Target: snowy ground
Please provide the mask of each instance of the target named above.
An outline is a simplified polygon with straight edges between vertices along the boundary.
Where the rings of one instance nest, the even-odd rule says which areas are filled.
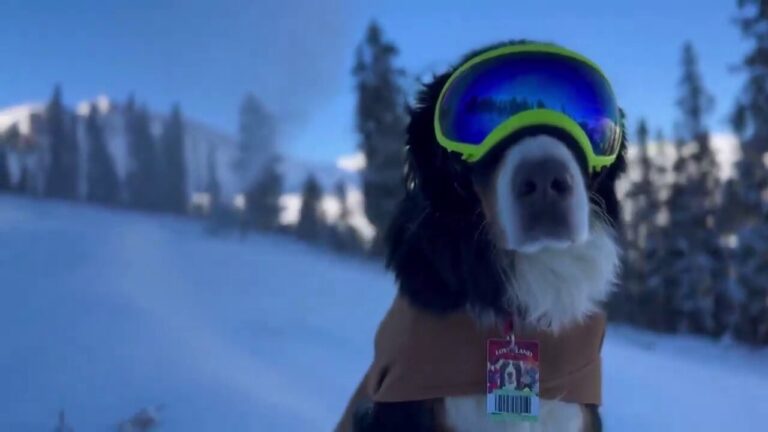
[[[279,237],[263,236],[245,240],[207,237],[196,222],[0,196],[0,431],[50,431],[62,407],[77,432],[115,430],[116,423],[143,407],[163,404],[161,431],[330,431],[370,356],[373,333],[393,294],[392,279],[376,264],[331,256]],[[612,327],[605,345],[605,418],[607,431],[762,431],[768,423],[768,353],[691,338],[661,336],[622,327]]]

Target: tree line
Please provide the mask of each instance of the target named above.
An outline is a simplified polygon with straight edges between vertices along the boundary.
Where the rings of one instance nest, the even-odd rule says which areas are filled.
[[[734,168],[734,176],[722,182],[706,120],[715,104],[698,69],[697,53],[689,42],[682,49],[678,99],[676,103],[679,113],[673,145],[666,145],[663,135],[658,133],[652,150],[647,123],[641,120],[635,130],[637,154],[633,167],[637,173],[625,197],[626,212],[622,232],[626,247],[622,285],[608,306],[612,317],[664,332],[688,332],[718,337],[728,337],[755,344],[768,344],[768,0],[740,0],[738,27],[751,46],[737,71],[746,79],[731,114],[732,128],[739,141],[742,156]]]
[[[124,114],[128,159],[128,168],[124,179],[119,177],[104,128],[102,114],[95,104],[91,105],[83,126],[79,124],[78,116],[63,104],[61,86],[56,86],[43,114],[45,132],[41,138],[46,144],[35,149],[26,149],[20,144],[21,136],[17,127],[11,127],[3,135],[0,144],[0,190],[31,194],[57,199],[89,202],[109,206],[122,206],[144,210],[184,213],[187,209],[187,172],[184,143],[184,123],[180,108],[176,104],[162,126],[162,132],[156,137],[152,130],[152,119],[146,106],[138,106],[132,96],[126,104]],[[43,162],[36,164],[22,163],[16,182],[12,184],[9,172],[8,150],[15,147],[21,151],[45,151],[44,156],[36,160]]]

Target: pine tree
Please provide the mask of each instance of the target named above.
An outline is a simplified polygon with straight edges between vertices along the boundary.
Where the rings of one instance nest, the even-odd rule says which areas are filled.
[[[672,321],[676,322],[678,330],[698,332],[715,335],[723,331],[715,320],[715,299],[717,291],[724,281],[723,257],[719,238],[715,230],[715,220],[719,190],[718,166],[710,147],[706,118],[713,106],[713,99],[704,86],[698,67],[697,56],[691,44],[687,42],[683,48],[682,63],[683,71],[680,81],[680,96],[676,102],[681,114],[679,137],[686,145],[678,150],[679,156],[674,165],[675,178],[669,201],[670,220],[665,230],[666,240],[663,275],[669,290],[674,290]]]
[[[86,133],[88,145],[87,166],[87,192],[86,196],[88,201],[105,204],[118,204],[120,197],[120,184],[113,159],[109,151],[104,133],[99,118],[99,114],[96,105],[92,105],[86,122]]]
[[[736,179],[726,187],[723,208],[739,216],[730,218],[730,227],[735,236],[737,245],[732,258],[730,299],[736,311],[731,321],[733,325],[732,332],[737,338],[752,343],[768,344],[768,0],[738,0],[740,14],[737,22],[744,37],[753,43],[743,61],[741,70],[747,77],[732,116],[732,123],[742,142],[743,159],[737,164]]]
[[[320,239],[324,225],[324,220],[321,207],[320,208],[322,193],[322,189],[314,175],[310,175],[306,180],[303,186],[301,208],[298,223],[296,227],[296,232],[299,237],[305,240],[312,241],[316,241]]]
[[[8,191],[12,189],[12,184],[9,169],[8,163],[7,152],[6,147],[3,142],[0,142],[0,192]]]
[[[366,157],[366,167],[362,175],[366,215],[378,232],[373,244],[373,251],[380,254],[383,250],[383,235],[405,190],[403,176],[405,130],[407,125],[406,98],[399,82],[402,72],[393,65],[398,49],[390,42],[385,40],[379,25],[374,22],[369,25],[365,38],[357,48],[355,65],[353,73],[356,80],[357,98],[357,128],[360,138],[360,146]]]
[[[61,88],[56,86],[50,102],[47,107],[45,115],[47,124],[49,142],[50,160],[46,181],[46,195],[57,198],[76,199],[78,195],[78,148],[76,134],[76,121],[66,109],[62,102]]]
[[[210,198],[210,209],[215,212],[221,205],[221,187],[218,176],[216,152],[214,148],[210,147],[208,151],[206,165],[206,183],[205,190]]]
[[[263,230],[269,230],[276,229],[280,223],[279,218],[281,209],[279,200],[282,194],[283,184],[283,180],[277,168],[277,159],[266,162],[260,174],[248,189],[246,193],[246,212],[245,216],[248,226]]]
[[[667,236],[668,229],[664,217],[667,213],[668,195],[672,186],[669,179],[670,173],[667,161],[677,158],[675,150],[665,138],[663,133],[660,129],[656,135],[656,153],[651,159],[649,178],[653,189],[649,198],[649,207],[646,214],[649,224],[645,240],[645,293],[641,307],[644,318],[643,323],[654,329],[662,331],[674,331],[677,327],[674,305],[674,300],[676,291],[674,275],[670,270],[671,245]]]
[[[330,232],[331,236],[330,241],[333,248],[345,252],[351,252],[360,250],[361,243],[354,228],[350,224],[350,211],[348,205],[347,187],[343,181],[339,181],[335,186],[335,195],[340,207],[338,217]]]
[[[188,202],[187,195],[185,151],[184,142],[184,125],[179,105],[174,105],[168,119],[165,123],[160,142],[162,147],[162,171],[158,174],[158,179],[163,187],[162,207],[168,211],[176,213],[185,213]]]
[[[682,74],[679,82],[680,94],[677,100],[677,105],[682,116],[680,123],[683,138],[691,140],[698,140],[703,135],[709,135],[705,124],[706,118],[711,112],[714,106],[714,99],[704,86],[698,64],[698,56],[691,42],[686,42],[683,47],[682,56]]]
[[[275,160],[276,152],[276,128],[275,119],[255,96],[249,93],[244,98],[240,106],[239,119],[239,137],[236,156],[233,168],[239,177],[242,188],[252,186],[256,178],[260,176],[261,172],[265,165]]]
[[[128,203],[135,208],[147,210],[155,210],[160,209],[162,189],[161,185],[158,181],[158,162],[157,151],[155,147],[155,140],[152,134],[149,114],[145,107],[136,107],[129,101],[126,117],[127,136],[129,161],[126,182]]]
[[[738,0],[740,15],[737,22],[744,37],[754,43],[743,60],[740,71],[746,74],[746,80],[731,117],[731,122],[734,130],[740,139],[743,157],[736,165],[736,178],[725,187],[724,223],[732,232],[743,226],[746,227],[762,223],[762,212],[766,199],[761,192],[768,187],[768,176],[763,158],[768,149],[768,0]]]
[[[735,303],[736,315],[733,321],[732,333],[739,339],[750,343],[768,345],[768,222],[744,228],[739,232],[738,243],[734,259],[736,263],[733,293],[730,299]],[[764,220],[768,221],[768,210],[763,213]]]
[[[765,121],[768,115],[768,0],[738,0],[739,12],[737,23],[744,37],[752,42],[752,46],[743,60],[741,69],[747,76],[741,95],[737,102],[737,108],[733,113],[735,117],[741,114],[745,132],[756,139],[750,141],[750,145],[764,152],[768,150],[768,125]],[[743,107],[740,112],[739,106]]]
[[[18,178],[16,183],[14,186],[14,190],[19,193],[31,193],[32,183],[31,174],[26,164],[22,164],[21,171]]]
[[[12,149],[17,148],[21,138],[21,135],[17,124],[12,124],[0,137],[0,191],[4,190],[17,191],[17,185],[21,178],[20,175],[17,179],[15,184],[11,175],[8,156]],[[20,154],[17,160],[20,162],[22,167],[27,166]]]
[[[648,128],[645,120],[641,119],[638,125],[636,146],[638,154],[635,162],[637,171],[636,179],[632,183],[625,197],[630,213],[626,215],[626,220],[624,232],[624,239],[626,246],[626,253],[624,257],[624,288],[614,296],[611,306],[613,314],[625,319],[636,321],[641,315],[638,308],[643,309],[645,305],[641,302],[647,297],[646,286],[646,238],[654,218],[651,200],[654,190],[651,180],[651,162],[648,149]]]
[[[67,423],[65,412],[62,410],[59,412],[57,424],[53,430],[55,432],[74,432],[74,429]]]

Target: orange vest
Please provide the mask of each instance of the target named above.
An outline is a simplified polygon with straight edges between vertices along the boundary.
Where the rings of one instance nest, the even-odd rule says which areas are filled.
[[[489,338],[503,338],[504,334],[498,329],[481,329],[467,312],[458,312],[447,315],[433,315],[411,306],[409,302],[398,296],[377,330],[373,363],[367,374],[366,390],[376,402],[399,402],[486,393],[486,344]],[[545,331],[514,330],[517,340],[538,340],[539,347],[540,398],[585,404],[600,404],[602,387],[600,353],[605,333],[605,315],[597,312],[580,323],[555,334]]]
[[[366,399],[378,402],[394,402],[433,399],[451,396],[484,395],[486,391],[486,346],[488,338],[504,338],[500,329],[482,329],[470,315],[464,311],[443,315],[434,315],[414,307],[404,298],[397,296],[380,325],[376,334],[374,360],[358,390],[350,402],[341,424],[346,422],[360,401]],[[596,312],[583,321],[556,334],[546,331],[534,331],[516,328],[515,337],[519,340],[538,340],[540,348],[539,373],[540,398],[582,404],[601,404],[601,350],[605,332],[606,320],[604,313]]]

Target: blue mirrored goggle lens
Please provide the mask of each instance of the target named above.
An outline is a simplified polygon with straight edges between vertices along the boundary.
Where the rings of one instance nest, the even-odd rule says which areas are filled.
[[[439,113],[439,125],[444,136],[452,141],[468,144],[479,144],[497,127],[517,113],[535,109],[548,109],[563,113],[580,125],[588,137],[596,156],[611,156],[618,152],[620,127],[619,112],[612,90],[606,79],[590,65],[579,60],[555,53],[535,52],[523,52],[502,55],[481,61],[465,70],[451,82],[444,94]]]

